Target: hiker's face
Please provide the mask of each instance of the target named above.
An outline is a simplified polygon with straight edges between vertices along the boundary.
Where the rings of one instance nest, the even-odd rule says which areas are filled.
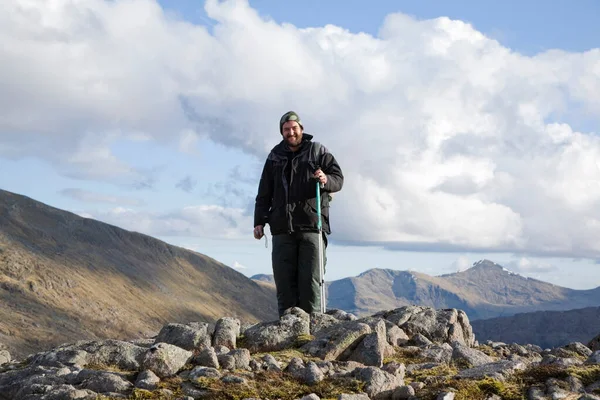
[[[295,148],[299,146],[302,140],[302,135],[303,131],[299,124],[295,121],[288,121],[284,123],[282,131],[283,137],[291,148]]]

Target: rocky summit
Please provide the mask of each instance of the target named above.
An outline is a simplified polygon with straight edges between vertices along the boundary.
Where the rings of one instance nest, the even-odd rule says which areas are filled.
[[[413,305],[379,312],[361,318],[336,308],[325,313],[308,314],[297,308],[288,309],[280,319],[245,325],[235,317],[223,317],[214,322],[167,323],[153,336],[145,339],[80,341],[61,345],[48,351],[33,353],[21,360],[11,359],[11,355],[0,347],[0,399],[47,400],[74,399],[208,399],[261,400],[288,399],[318,400],[419,399],[444,400],[458,399],[485,400],[600,399],[600,350],[592,350],[598,343],[571,343],[562,347],[542,349],[536,345],[492,342],[478,343],[465,312],[458,309],[438,309]]]

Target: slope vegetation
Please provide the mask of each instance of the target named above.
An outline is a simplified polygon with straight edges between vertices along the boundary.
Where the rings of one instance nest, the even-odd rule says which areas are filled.
[[[270,319],[277,315],[276,303],[272,292],[229,267],[201,254],[171,245],[146,235],[133,232],[57,209],[23,196],[0,190],[0,342],[7,346],[14,355],[26,354],[72,340],[147,336],[155,333],[167,321],[187,322],[194,321],[211,322],[226,312],[248,322]]]

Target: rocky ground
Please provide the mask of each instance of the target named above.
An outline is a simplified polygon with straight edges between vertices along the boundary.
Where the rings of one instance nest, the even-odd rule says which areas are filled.
[[[8,351],[0,349],[0,399],[47,400],[72,399],[235,399],[299,399],[308,400],[331,399],[348,400],[389,399],[473,400],[520,399],[600,399],[600,340],[596,339],[586,345],[579,342],[548,350],[532,345],[477,342],[466,314],[456,309],[437,310],[425,307],[407,306],[361,318],[338,310],[309,315],[299,309],[291,309],[279,320],[244,326],[235,318],[223,317],[213,325],[201,322],[165,325],[155,337],[141,340],[121,341],[117,340],[87,341],[65,344],[50,351],[33,354],[22,360],[12,360]]]

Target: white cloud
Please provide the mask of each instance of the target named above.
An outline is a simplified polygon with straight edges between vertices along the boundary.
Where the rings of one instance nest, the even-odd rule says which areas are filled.
[[[230,208],[212,205],[188,206],[168,213],[155,213],[144,211],[138,211],[132,208],[116,207],[108,211],[88,212],[87,214],[98,220],[129,230],[155,236],[176,236],[218,239],[231,239],[250,238],[252,234],[252,218],[244,214],[244,209]]]
[[[551,264],[543,261],[538,260],[534,260],[524,257],[512,261],[507,264],[507,268],[513,271],[520,273],[528,274],[541,273],[545,273],[554,272],[558,270],[557,266]]]
[[[183,153],[194,155],[198,155],[197,147],[199,138],[197,133],[190,129],[186,129],[180,133],[179,142],[179,151]]]
[[[247,269],[247,267],[241,264],[237,261],[234,261],[233,266],[232,264],[232,268],[237,269]]]
[[[500,250],[576,256],[600,256],[600,206],[599,132],[578,132],[572,115],[583,115],[596,123],[600,106],[600,48],[577,54],[554,50],[531,57],[518,54],[476,31],[471,25],[446,18],[418,21],[401,14],[388,15],[377,37],[352,33],[334,26],[304,29],[263,19],[242,0],[206,1],[206,14],[216,22],[211,34],[206,28],[168,18],[154,0],[29,2],[24,1],[0,2],[0,56],[3,61],[0,76],[0,157],[41,157],[52,161],[71,175],[97,179],[126,175],[136,180],[145,179],[111,153],[110,143],[129,132],[187,147],[194,143],[194,134],[256,155],[262,163],[267,151],[279,140],[277,125],[280,115],[291,108],[299,112],[309,133],[313,133],[337,156],[346,176],[345,190],[336,196],[331,209],[334,238],[351,241],[405,242],[431,246],[452,246],[472,250]],[[253,223],[239,208],[189,208],[171,216],[131,215],[131,224],[148,227],[152,232],[182,232],[230,236]]]
[[[452,263],[451,268],[453,272],[462,272],[470,268],[472,265],[468,257],[464,256],[460,256]]]
[[[144,205],[142,200],[129,197],[110,195],[74,188],[67,188],[60,191],[61,194],[76,200],[92,203],[99,203],[118,204],[134,206]]]

